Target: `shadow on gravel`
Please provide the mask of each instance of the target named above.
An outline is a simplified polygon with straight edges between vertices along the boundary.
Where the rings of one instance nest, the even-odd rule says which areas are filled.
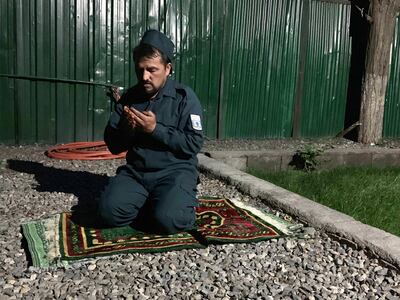
[[[33,261],[32,256],[29,250],[28,243],[28,242],[22,231],[22,229],[20,229],[20,232],[22,236],[21,243],[21,248],[25,250],[24,251],[26,258],[27,264],[28,262],[28,267],[32,266],[33,265]]]
[[[78,204],[72,207],[73,217],[77,223],[83,226],[88,226],[96,224],[98,222],[92,217],[96,215],[98,199],[104,187],[108,181],[108,176],[95,174],[85,171],[75,171],[45,166],[41,163],[29,161],[8,159],[7,162],[7,167],[12,170],[23,173],[34,174],[36,180],[38,184],[32,187],[39,192],[61,192],[75,195],[78,199]]]

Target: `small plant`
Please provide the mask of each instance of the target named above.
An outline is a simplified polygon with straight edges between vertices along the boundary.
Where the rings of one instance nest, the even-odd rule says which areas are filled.
[[[290,164],[295,166],[296,169],[303,170],[307,172],[311,172],[311,171],[315,170],[320,163],[317,159],[317,157],[321,155],[323,152],[323,150],[312,145],[306,145],[303,149],[297,150],[293,157],[292,161]]]

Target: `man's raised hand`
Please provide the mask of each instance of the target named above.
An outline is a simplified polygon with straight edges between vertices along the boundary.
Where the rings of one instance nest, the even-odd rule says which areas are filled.
[[[151,111],[147,111],[141,112],[133,108],[129,109],[132,114],[133,119],[135,123],[136,128],[140,128],[142,130],[147,133],[152,133],[154,130],[156,126],[156,115]]]
[[[125,105],[123,114],[124,116],[124,125],[127,129],[131,130],[135,128],[136,127],[136,123],[134,119],[134,115],[132,111],[127,107]]]

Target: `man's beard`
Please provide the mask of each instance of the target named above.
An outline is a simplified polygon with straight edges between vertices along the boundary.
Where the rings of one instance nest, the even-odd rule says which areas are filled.
[[[150,83],[143,83],[142,86],[144,92],[148,95],[152,95],[158,92],[158,90]]]

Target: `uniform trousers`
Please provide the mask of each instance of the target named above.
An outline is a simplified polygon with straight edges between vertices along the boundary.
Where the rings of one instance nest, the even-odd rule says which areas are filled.
[[[136,229],[148,232],[164,234],[173,234],[180,231],[189,230],[194,228],[195,218],[195,206],[199,205],[196,196],[196,188],[198,176],[197,171],[182,169],[168,169],[151,172],[138,172],[129,165],[126,165],[119,168],[115,177],[111,178],[109,182],[101,196],[99,206],[99,216],[108,226],[117,227],[131,225]]]

